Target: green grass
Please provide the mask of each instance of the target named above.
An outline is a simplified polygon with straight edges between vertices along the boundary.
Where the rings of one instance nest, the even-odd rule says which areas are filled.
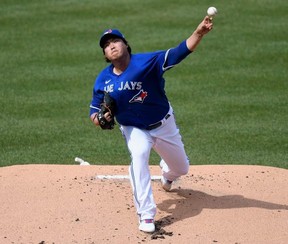
[[[179,2],[170,0],[148,1],[116,0],[107,1],[83,0],[40,1],[32,0],[3,0],[0,4],[0,63],[1,67],[0,78],[0,124],[0,166],[20,164],[73,164],[76,155],[94,164],[130,164],[130,159],[124,141],[118,129],[111,131],[103,131],[93,126],[88,117],[92,89],[95,77],[106,66],[98,41],[103,30],[107,28],[119,28],[125,35],[132,47],[132,52],[140,52],[166,49],[176,45],[190,35],[206,13],[208,6],[215,5],[220,13],[214,19],[214,30],[205,37],[197,50],[179,65],[165,74],[167,95],[172,103],[191,164],[254,164],[288,168],[288,68],[287,16],[286,11],[288,4],[285,0],[246,0],[229,4],[224,1],[213,2],[184,0]],[[150,164],[158,164],[158,156],[152,152]]]

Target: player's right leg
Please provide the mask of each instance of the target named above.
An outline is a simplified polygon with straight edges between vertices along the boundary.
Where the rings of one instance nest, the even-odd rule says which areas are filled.
[[[149,159],[152,146],[152,139],[150,135],[146,131],[130,126],[121,126],[121,130],[126,140],[127,146],[129,150],[131,157],[131,164],[129,168],[130,179],[132,187],[135,206],[138,214],[140,223],[139,228],[140,230],[148,232],[152,232],[155,230],[154,219],[156,212],[156,204],[155,204],[152,192],[151,179],[149,165]]]

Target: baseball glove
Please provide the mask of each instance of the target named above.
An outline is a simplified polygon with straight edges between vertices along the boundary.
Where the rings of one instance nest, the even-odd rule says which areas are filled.
[[[105,92],[104,95],[104,99],[102,104],[101,105],[101,109],[98,113],[97,116],[99,123],[99,124],[102,129],[108,129],[110,130],[114,128],[115,123],[114,114],[115,116],[116,105],[114,99],[108,94],[110,93]],[[105,118],[104,114],[108,113],[106,112],[109,112],[111,116],[111,120],[109,121]]]

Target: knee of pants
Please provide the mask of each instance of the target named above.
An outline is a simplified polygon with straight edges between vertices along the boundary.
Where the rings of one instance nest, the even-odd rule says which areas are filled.
[[[187,160],[182,166],[176,169],[177,174],[181,175],[185,175],[188,174],[189,170],[189,161]]]
[[[187,164],[186,167],[183,168],[180,173],[183,175],[184,175],[188,174],[189,170],[189,164]]]

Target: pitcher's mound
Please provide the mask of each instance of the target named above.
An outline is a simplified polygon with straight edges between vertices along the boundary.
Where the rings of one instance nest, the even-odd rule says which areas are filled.
[[[138,231],[138,220],[133,202],[130,184],[128,178],[118,179],[97,179],[95,175],[128,175],[128,166],[35,165],[0,167],[0,243],[66,244],[75,243],[83,244],[114,243],[165,243],[198,244],[215,243],[244,244],[251,243],[284,244],[288,243],[288,171],[284,169],[258,166],[241,166],[223,165],[191,166],[189,174],[183,177],[173,185],[173,190],[168,193],[162,190],[159,180],[152,181],[154,197],[158,208],[156,218],[156,232],[152,235]],[[159,166],[150,166],[151,174],[158,177],[161,173]]]

